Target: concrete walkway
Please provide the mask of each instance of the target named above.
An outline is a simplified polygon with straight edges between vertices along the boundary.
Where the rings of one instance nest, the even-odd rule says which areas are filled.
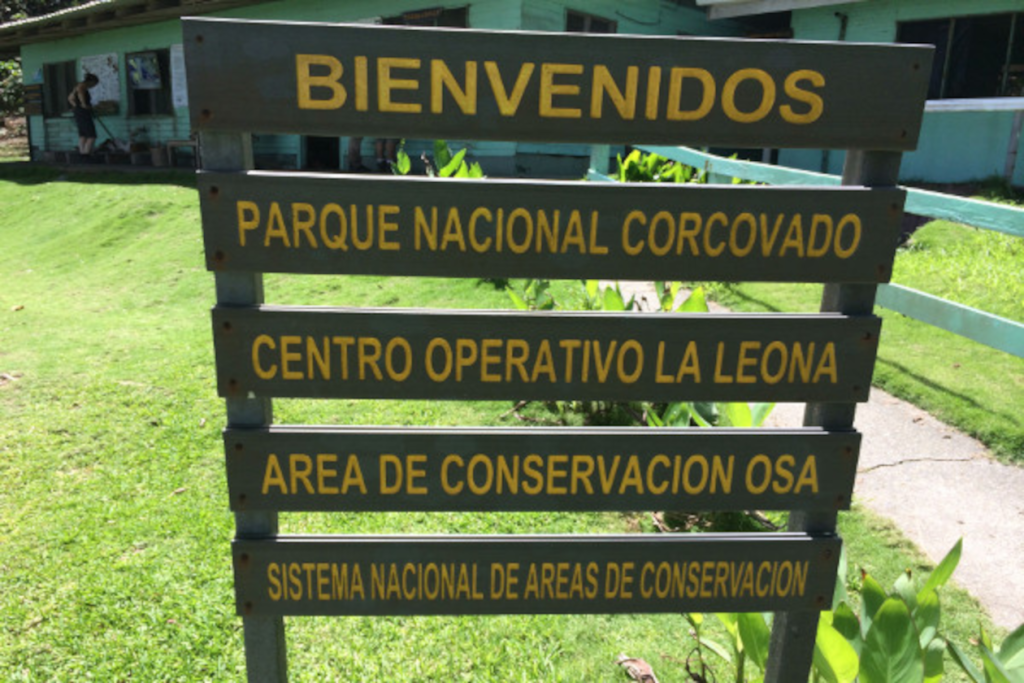
[[[856,502],[889,519],[934,562],[939,562],[960,537],[964,538],[962,558],[953,579],[980,601],[996,624],[1011,630],[1024,621],[1024,469],[997,463],[981,443],[944,424],[918,408],[873,388],[869,402],[858,406],[855,427],[864,434],[854,494]],[[803,423],[803,404],[778,404],[767,422],[770,427],[795,427]]]
[[[996,624],[1010,630],[1024,623],[1024,469],[998,463],[981,443],[940,422],[922,410],[877,389],[872,389],[869,403],[858,405],[855,427],[864,434],[854,495],[859,503],[890,520],[934,562],[939,562],[960,537],[964,538],[962,558],[952,579],[980,601]],[[797,427],[802,424],[804,404],[778,404],[765,425],[772,427]],[[656,300],[651,283],[625,282],[619,284],[626,298],[634,295],[646,310]]]

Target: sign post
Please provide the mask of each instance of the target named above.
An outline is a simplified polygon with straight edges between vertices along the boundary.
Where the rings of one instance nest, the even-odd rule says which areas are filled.
[[[279,616],[255,616],[242,614],[247,670],[252,683],[265,681],[269,683],[287,680],[287,658],[283,619]],[[249,135],[210,132],[203,134],[201,168],[224,172],[243,172],[253,169],[251,139]],[[217,306],[251,306],[263,303],[263,282],[261,274],[248,272],[216,272]],[[265,428],[273,422],[270,399],[235,396],[226,399],[228,428]],[[277,512],[272,510],[236,512],[236,534],[238,538],[273,538],[278,532]]]
[[[819,612],[830,607],[840,547],[835,514],[849,505],[861,436],[852,429],[856,402],[867,399],[880,329],[872,313],[875,285],[889,279],[904,196],[895,186],[901,151],[913,149],[920,127],[930,56],[928,49],[893,46],[459,31],[457,42],[441,40],[430,30],[191,19],[184,21],[189,93],[203,152],[199,182],[208,268],[216,273],[218,301],[213,320],[219,391],[229,405],[225,441],[230,501],[238,522],[233,552],[238,612],[243,618],[250,681],[287,680],[283,616],[721,611],[777,611],[766,681],[807,679]],[[498,140],[847,148],[848,157],[843,189],[652,187],[504,181],[440,181],[253,172],[248,133],[382,135],[398,130],[411,137]],[[758,280],[825,283],[820,315],[677,315],[415,311],[267,306],[263,304],[262,272],[488,277]],[[271,425],[274,397],[440,399],[760,400],[808,402],[804,429],[796,430],[500,429],[336,428]],[[277,511],[642,509],[653,508],[792,510],[789,532],[780,534],[543,536],[279,536]]]

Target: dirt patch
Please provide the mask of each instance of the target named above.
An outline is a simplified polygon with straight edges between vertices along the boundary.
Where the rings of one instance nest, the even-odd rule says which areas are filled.
[[[29,150],[26,121],[24,117],[8,117],[1,119],[0,132],[0,159],[22,157],[27,158]]]

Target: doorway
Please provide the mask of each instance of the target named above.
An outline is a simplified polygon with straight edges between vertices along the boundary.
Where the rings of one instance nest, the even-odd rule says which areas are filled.
[[[315,170],[336,171],[341,169],[340,139],[335,137],[321,137],[305,136],[305,157],[306,161],[305,170]]]

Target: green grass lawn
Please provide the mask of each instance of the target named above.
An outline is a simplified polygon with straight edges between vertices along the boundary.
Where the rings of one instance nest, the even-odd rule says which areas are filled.
[[[228,506],[220,435],[226,409],[216,394],[209,309],[213,302],[213,277],[204,270],[197,198],[186,175],[59,174],[49,170],[0,170],[0,505],[0,681],[223,681],[243,679],[241,620],[235,616],[229,546],[235,525]],[[613,661],[620,652],[650,660],[664,682],[685,680],[682,662],[693,646],[679,615],[287,619],[292,681],[358,680],[624,681]],[[283,532],[628,532],[646,524],[633,515],[554,512],[525,514],[283,514]],[[267,299],[271,302],[450,307],[508,307],[506,294],[474,281],[385,278],[307,278],[267,277]],[[279,422],[328,424],[500,424],[509,404],[364,401],[281,401],[274,404]],[[923,567],[922,560],[894,531],[860,510],[842,516],[850,560],[849,584],[857,584],[862,566],[888,586],[904,567]],[[986,618],[962,590],[943,592],[947,632],[962,644]]]
[[[879,307],[875,312],[884,319],[874,383],[983,441],[1006,462],[1024,463],[1024,417],[1019,409],[1024,403],[1024,360]],[[908,246],[897,252],[893,282],[1024,323],[1024,239],[937,220],[917,230]],[[821,287],[816,285],[747,283],[713,286],[714,296],[724,305],[743,311],[815,311],[819,304]]]

